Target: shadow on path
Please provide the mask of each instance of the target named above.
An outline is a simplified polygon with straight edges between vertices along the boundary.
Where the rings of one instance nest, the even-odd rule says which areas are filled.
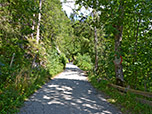
[[[82,70],[81,70],[77,67],[71,64],[68,64],[65,71],[58,76],[54,79],[45,85],[35,93],[31,97],[29,100],[24,103],[24,107],[22,107],[19,114],[122,114],[118,110],[108,103],[107,103],[105,99],[101,97],[99,99],[99,95],[95,89],[87,82],[87,78],[84,75]]]

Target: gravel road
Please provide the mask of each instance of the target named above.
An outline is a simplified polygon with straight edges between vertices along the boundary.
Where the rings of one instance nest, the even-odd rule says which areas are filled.
[[[87,78],[84,74],[82,70],[81,70],[76,66],[70,63],[66,65],[66,67],[65,71],[60,74],[48,83],[44,85],[26,101],[25,100],[24,106],[19,110],[21,111],[17,114],[122,114],[119,110],[105,100],[102,95],[95,90],[87,80]]]

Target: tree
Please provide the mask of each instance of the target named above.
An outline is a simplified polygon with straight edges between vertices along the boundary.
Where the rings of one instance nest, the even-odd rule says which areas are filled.
[[[37,30],[37,34],[36,38],[37,44],[39,43],[40,35],[40,28],[41,16],[42,3],[42,0],[39,0],[39,8],[38,21]]]
[[[78,0],[77,3],[81,3],[80,4],[85,6],[88,7],[88,6],[92,8],[94,8],[101,12],[100,19],[104,24],[105,22],[105,27],[111,30],[106,30],[109,32],[111,32],[107,34],[109,34],[112,32],[114,36],[113,36],[115,40],[115,55],[117,55],[117,58],[114,59],[120,58],[118,57],[121,56],[121,44],[123,28],[124,9],[124,1],[115,1],[117,0],[113,1],[95,1],[91,2],[90,0],[84,1],[80,1]],[[117,84],[119,83],[121,86],[123,81],[124,81],[123,76],[124,78],[123,73],[123,68],[121,64],[115,64],[115,69]],[[115,14],[112,11],[113,8],[116,9]],[[102,15],[104,12],[104,16]],[[108,18],[110,17],[110,19],[106,19]],[[114,16],[117,15],[116,17]],[[115,4],[115,8],[114,6]],[[99,8],[100,7],[102,8]]]
[[[140,56],[135,54],[140,53],[142,52],[140,51],[139,50],[139,46],[142,41],[142,43],[146,42],[141,40],[144,40],[137,37],[142,37],[146,38],[146,34],[145,31],[150,31],[148,26],[150,26],[150,18],[151,16],[149,15],[151,11],[150,6],[151,8],[151,1],[149,0],[145,1],[145,0],[136,1],[138,0],[77,0],[76,3],[80,5],[85,7],[89,7],[96,10],[100,16],[100,25],[103,25],[105,32],[105,38],[107,38],[107,40],[111,40],[114,41],[114,47],[111,53],[109,56],[112,60],[111,55],[115,58],[114,62],[115,67],[116,83],[119,85],[123,85],[125,78],[126,80],[131,79],[130,82],[126,82],[126,83],[135,84],[135,80],[139,79],[139,77],[141,77],[139,73],[137,69],[137,62],[139,66],[140,61],[143,61],[142,57],[138,57]],[[132,50],[129,50],[129,54],[126,50],[128,49],[132,49],[133,47],[134,51],[134,56],[130,55]],[[133,72],[135,73],[131,74],[135,76],[129,77],[126,73],[127,72],[130,74],[129,72]],[[129,63],[127,59],[127,58],[131,56],[131,57],[133,61]],[[126,70],[127,64],[133,68],[133,70],[130,69]],[[113,42],[109,41],[111,42],[111,44],[107,43],[106,46],[107,48],[107,44],[108,44],[113,46]],[[122,60],[121,61],[122,55],[124,60],[122,64],[119,64],[123,61]],[[147,44],[144,48],[149,47]],[[138,67],[138,70],[142,68]],[[147,71],[144,71],[145,75]],[[123,63],[125,67],[122,66]],[[144,61],[142,65],[145,63]],[[113,74],[108,74],[110,75],[114,74],[112,73]],[[142,55],[145,56],[147,55]],[[110,66],[109,69],[111,68]]]

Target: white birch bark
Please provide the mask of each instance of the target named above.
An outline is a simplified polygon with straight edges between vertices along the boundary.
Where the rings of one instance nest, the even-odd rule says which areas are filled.
[[[40,11],[38,15],[38,21],[37,30],[36,41],[38,45],[40,38],[40,27],[41,15],[42,2],[42,0],[39,0],[39,11]]]
[[[33,19],[32,31],[33,31],[35,30],[35,21]],[[34,35],[33,32],[31,34],[32,39],[34,39]],[[35,14],[33,14],[33,17],[35,17]]]

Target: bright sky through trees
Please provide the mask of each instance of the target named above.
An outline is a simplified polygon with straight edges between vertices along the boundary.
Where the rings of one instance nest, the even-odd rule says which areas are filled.
[[[66,10],[66,12],[68,16],[69,17],[72,12],[73,14],[73,10],[71,9],[75,9],[78,8],[78,5],[75,5],[75,0],[67,0],[67,2],[66,3],[62,3],[62,7],[65,12]],[[82,13],[84,14],[84,16],[89,14],[92,10],[92,9],[87,10],[83,7],[82,7],[80,12],[79,10],[79,14]],[[64,2],[64,0],[59,0],[62,2]],[[72,1],[73,1],[73,2],[72,3]]]
[[[68,16],[68,18],[73,11],[71,10],[75,8],[75,7],[74,3],[75,4],[74,0],[69,0],[72,1],[74,2],[72,3],[73,2],[67,3],[63,3],[62,6],[63,10],[66,11],[66,12]],[[59,0],[62,2],[64,2],[64,0]]]

